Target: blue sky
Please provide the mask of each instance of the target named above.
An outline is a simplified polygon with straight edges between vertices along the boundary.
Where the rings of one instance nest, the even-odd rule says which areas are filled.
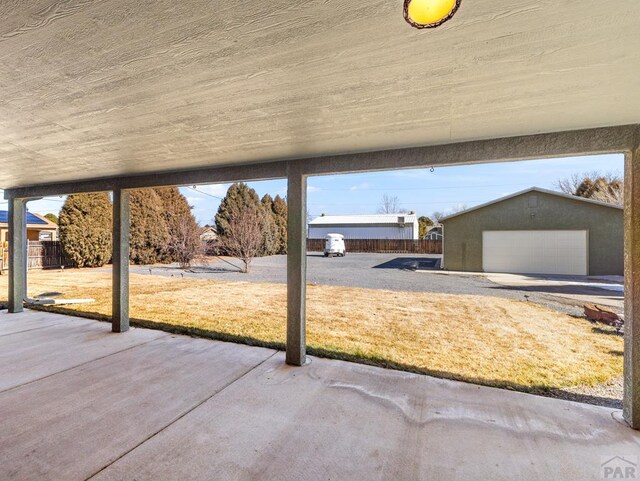
[[[308,178],[308,209],[312,218],[321,214],[356,214],[375,213],[378,209],[384,194],[398,197],[402,208],[429,216],[435,211],[449,213],[462,207],[471,207],[532,186],[554,189],[556,181],[576,173],[596,171],[616,173],[622,175],[624,159],[623,155],[608,155],[487,164],[435,168],[433,173],[426,169],[315,177]],[[229,184],[199,185],[196,191],[189,187],[180,188],[191,204],[198,222],[203,225],[212,222],[220,201],[219,197],[223,197]],[[265,194],[286,196],[286,180],[277,180],[249,183],[261,196]],[[53,197],[29,203],[29,210],[37,213],[58,212],[65,198]],[[2,203],[0,209],[6,209],[6,203]]]

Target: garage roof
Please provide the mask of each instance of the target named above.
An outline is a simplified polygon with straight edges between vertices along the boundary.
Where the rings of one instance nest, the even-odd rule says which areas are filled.
[[[246,0],[129,1],[37,0],[0,2],[0,156],[0,187],[5,188],[116,176],[367,151],[640,123],[640,1],[618,0],[603,5],[601,0],[560,1],[538,0],[477,0],[464,2],[454,18],[435,30],[417,30],[404,23],[402,0],[372,0],[361,3],[343,0]]]
[[[532,187],[527,189],[481,204],[445,217],[440,219],[440,223],[444,222],[452,218],[478,210],[491,205],[499,203],[518,196],[532,192],[539,192],[565,198],[575,201],[579,201],[598,205],[620,210],[624,210],[622,206],[568,194],[556,191],[536,187]]]

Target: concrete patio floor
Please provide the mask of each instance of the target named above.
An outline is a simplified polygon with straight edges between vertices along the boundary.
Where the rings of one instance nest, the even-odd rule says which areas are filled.
[[[311,364],[298,369],[284,364],[284,354],[273,350],[193,338],[137,328],[123,334],[111,334],[109,324],[34,311],[11,315],[0,312],[0,480],[240,480],[478,480],[578,480],[601,479],[601,463],[619,455],[635,462],[640,451],[640,434],[619,423],[619,411],[339,361],[313,358]]]

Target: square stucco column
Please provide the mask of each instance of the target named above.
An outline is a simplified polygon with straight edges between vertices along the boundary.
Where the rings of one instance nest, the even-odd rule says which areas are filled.
[[[626,154],[625,161],[625,296],[624,383],[623,414],[626,421],[635,429],[640,429],[640,147]]]
[[[287,240],[287,334],[286,349],[286,360],[287,364],[298,366],[304,365],[306,361],[306,213],[307,179],[301,170],[299,162],[292,162],[288,164],[287,174],[288,183],[287,196],[288,209]]]
[[[13,198],[9,200],[8,224],[9,230],[9,291],[8,295],[9,301],[8,311],[11,313],[18,313],[23,311],[23,303],[26,296],[27,252],[26,204],[26,199],[19,199]]]
[[[113,245],[112,300],[112,332],[126,332],[129,328],[129,259],[130,203],[129,190],[114,190],[113,195]]]

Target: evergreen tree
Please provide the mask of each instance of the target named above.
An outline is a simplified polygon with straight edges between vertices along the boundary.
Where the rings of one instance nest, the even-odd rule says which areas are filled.
[[[428,217],[426,216],[422,216],[418,218],[419,230],[419,234],[418,238],[423,240],[426,236],[428,232],[430,227],[434,225],[433,221]]]
[[[255,209],[259,210],[260,206],[260,201],[256,192],[244,183],[234,183],[229,188],[218,209],[215,219],[216,228],[219,236],[223,237],[228,236],[230,225],[231,218],[239,218],[242,211],[246,209]]]
[[[71,260],[76,267],[101,267],[111,259],[112,253],[112,207],[108,192],[102,193],[74,194],[68,196],[60,212],[59,219],[59,234],[62,248],[67,258]]]
[[[279,231],[275,221],[275,216],[273,208],[273,199],[269,194],[265,194],[261,200],[262,210],[262,214],[264,217],[263,234],[264,238],[263,249],[264,255],[273,255],[278,252],[280,244]]]
[[[274,215],[274,220],[279,233],[278,236],[279,242],[277,252],[279,254],[287,254],[287,232],[288,206],[286,200],[285,200],[277,194],[273,201],[273,205],[272,207]]]
[[[44,217],[51,222],[58,224],[58,216],[52,213],[47,213]]]
[[[186,199],[177,188],[156,188],[155,191],[159,197],[162,205],[162,214],[166,224],[169,238],[167,248],[164,252],[164,259],[171,262],[179,262],[181,266],[188,266],[195,257],[202,253],[203,247],[200,237],[200,229]]]
[[[160,262],[166,259],[169,240],[169,234],[163,211],[163,204],[161,199],[154,189],[142,189],[131,191],[130,198],[131,221],[130,230],[130,260],[136,264],[150,264]]]
[[[622,179],[615,177],[608,178],[603,176],[595,178],[584,178],[576,190],[574,195],[613,204],[623,205],[624,193],[624,187]]]
[[[261,233],[261,247],[256,255],[270,255],[277,252],[279,242],[277,229],[270,206],[273,202],[270,196],[265,196],[264,202],[261,202],[255,190],[242,183],[234,183],[228,190],[218,209],[215,219],[216,227],[222,245],[225,246],[225,241],[238,236],[233,235],[232,229],[239,229],[241,220],[251,219],[256,222]]]

